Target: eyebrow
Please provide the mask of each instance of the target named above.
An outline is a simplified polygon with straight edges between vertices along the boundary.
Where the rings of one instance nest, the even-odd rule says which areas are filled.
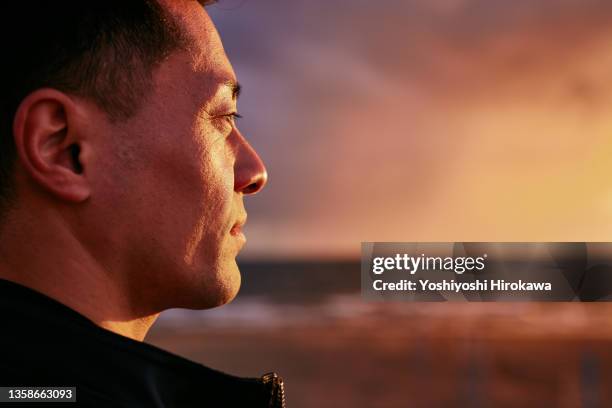
[[[226,81],[225,85],[229,87],[232,91],[232,99],[236,101],[239,97],[242,91],[242,85],[239,83],[235,81],[231,80],[227,81]]]

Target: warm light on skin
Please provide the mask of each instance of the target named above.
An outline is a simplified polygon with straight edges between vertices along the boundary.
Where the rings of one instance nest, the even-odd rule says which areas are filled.
[[[238,84],[235,79],[217,79],[217,90],[212,97],[207,99],[198,116],[195,127],[205,129],[209,126],[208,122],[221,127],[221,132],[223,127],[228,126],[225,122],[235,120],[228,116],[228,113],[237,112],[237,102],[241,88]],[[198,250],[202,243],[206,226],[206,219],[202,218],[197,224],[187,243],[184,259],[187,265],[192,266]],[[221,134],[217,139],[213,141],[212,145],[216,145],[220,143],[225,143]],[[201,176],[203,180],[207,180],[207,175],[204,169],[207,168],[203,162]],[[210,148],[206,145],[201,145],[202,156],[206,156],[207,150]],[[212,154],[210,160],[221,159],[223,155],[217,154]],[[227,183],[226,190],[231,191],[233,188],[233,178],[230,183]],[[210,77],[203,77],[208,82],[212,82]],[[229,201],[229,198],[225,198],[221,201]],[[194,67],[200,66],[200,63]],[[222,165],[222,162],[216,165]]]
[[[187,50],[176,50],[155,69],[149,94],[135,114],[125,121],[113,121],[92,102],[52,90],[36,92],[26,99],[19,111],[16,136],[21,160],[16,169],[18,205],[8,215],[0,237],[0,276],[33,288],[69,306],[104,328],[141,341],[161,311],[171,308],[205,309],[222,305],[232,300],[240,287],[240,273],[235,259],[244,244],[244,236],[239,232],[246,219],[243,197],[258,192],[266,184],[267,174],[262,161],[237,128],[235,121],[238,87],[236,77],[212,21],[198,2],[188,1],[163,2],[183,25],[192,42]],[[63,145],[69,142],[80,143],[82,171],[77,174],[68,166]],[[45,143],[60,138],[62,143]]]

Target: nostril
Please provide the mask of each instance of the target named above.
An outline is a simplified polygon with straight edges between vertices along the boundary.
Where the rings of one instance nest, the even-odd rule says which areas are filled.
[[[255,182],[250,184],[243,190],[245,194],[252,194],[260,190],[261,186],[261,183],[257,182]]]

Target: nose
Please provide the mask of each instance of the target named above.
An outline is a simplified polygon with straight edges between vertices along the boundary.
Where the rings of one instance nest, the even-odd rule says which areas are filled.
[[[236,160],[234,166],[234,173],[235,177],[234,184],[234,191],[242,193],[246,195],[250,195],[258,193],[266,185],[268,178],[267,171],[263,162],[259,156],[250,144],[246,140],[241,134],[237,135],[239,139],[236,154]]]

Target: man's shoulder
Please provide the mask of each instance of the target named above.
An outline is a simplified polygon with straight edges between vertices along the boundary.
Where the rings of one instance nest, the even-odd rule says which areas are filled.
[[[10,282],[0,280],[0,315],[5,326],[0,341],[0,386],[76,386],[78,406],[131,406],[187,407],[208,404],[215,406],[270,406],[270,400],[278,397],[279,391],[269,376],[260,378],[243,378],[229,375],[183,358],[150,345],[133,340],[102,329],[74,311],[32,290]]]

